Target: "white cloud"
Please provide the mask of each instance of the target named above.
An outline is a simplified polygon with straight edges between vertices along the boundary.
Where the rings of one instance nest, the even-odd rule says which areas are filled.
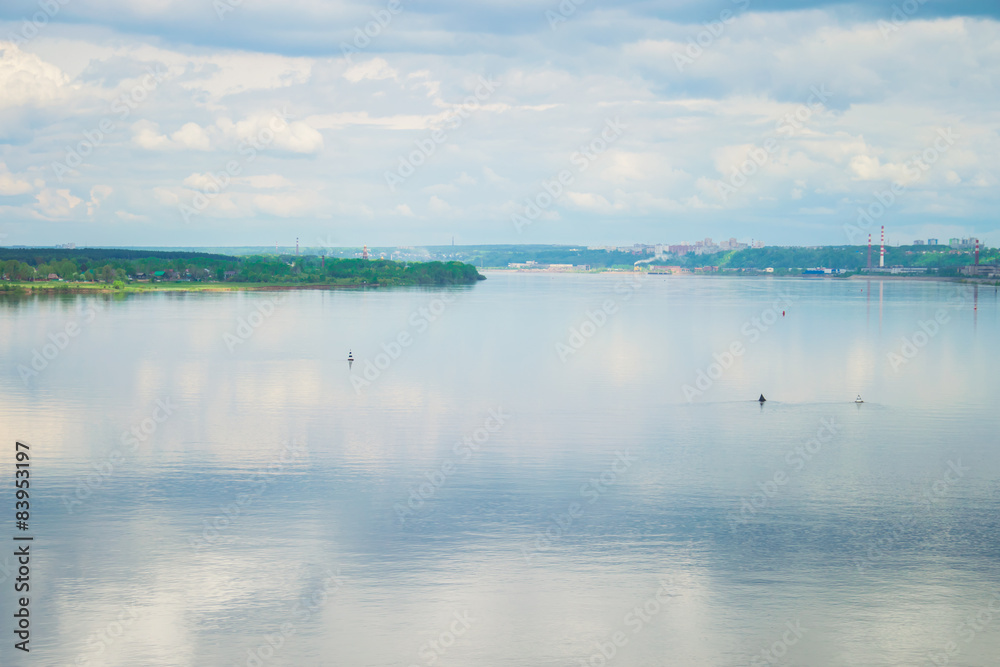
[[[379,58],[373,58],[372,60],[352,66],[345,71],[343,75],[344,78],[354,83],[364,80],[398,79],[399,73],[397,70],[390,67],[386,60]]]
[[[92,216],[97,212],[102,202],[106,200],[113,192],[113,188],[108,185],[95,185],[90,192],[91,197],[87,204],[87,215]]]
[[[138,222],[147,221],[149,217],[142,215],[135,214],[122,210],[118,210],[120,211],[116,211],[116,215],[119,219],[130,222]]]
[[[430,198],[428,205],[428,209],[431,213],[438,214],[445,214],[451,211],[452,207],[448,203],[435,195]]]
[[[159,127],[157,123],[146,120],[142,120],[133,124],[131,128],[132,132],[132,141],[135,145],[148,150],[163,150],[169,148],[171,145],[169,138],[159,133]]]
[[[267,174],[263,175],[254,175],[234,178],[234,182],[248,185],[253,188],[258,189],[278,189],[292,187],[293,183],[283,176],[279,174]]]
[[[64,100],[70,91],[69,79],[59,68],[44,61],[36,55],[25,52],[12,42],[0,41],[0,109],[11,107],[42,106],[52,105]]]
[[[171,135],[172,141],[179,146],[197,150],[209,150],[211,147],[211,142],[208,134],[202,127],[195,123],[190,122],[185,124]]]
[[[307,193],[286,193],[273,195],[257,195],[253,197],[253,203],[260,211],[284,218],[300,216],[315,212],[318,205],[317,196]]]
[[[684,47],[695,26],[618,8],[616,28],[605,31],[600,47],[587,38],[600,12],[580,12],[551,40],[515,29],[502,49],[490,40],[473,40],[429,14],[393,25],[365,55],[307,58],[239,48],[260,36],[250,30],[222,49],[209,42],[193,47],[120,29],[113,41],[96,38],[91,25],[64,23],[25,48],[0,47],[0,196],[35,197],[28,205],[4,208],[4,219],[18,225],[45,216],[84,222],[85,215],[124,208],[167,227],[179,218],[176,206],[208,187],[207,178],[235,160],[242,171],[202,215],[232,226],[234,243],[247,228],[235,220],[303,217],[303,229],[325,215],[365,221],[365,237],[426,242],[409,215],[446,215],[464,239],[489,237],[502,221],[509,235],[496,241],[556,241],[557,226],[536,225],[519,236],[507,220],[562,170],[572,171],[571,192],[545,211],[546,220],[574,217],[574,243],[605,235],[600,228],[614,226],[615,234],[648,237],[650,229],[662,229],[662,240],[687,236],[686,227],[717,222],[720,207],[734,220],[753,220],[758,238],[785,234],[802,211],[832,210],[846,216],[890,180],[907,183],[905,210],[915,227],[937,210],[960,222],[994,227],[1000,169],[1000,50],[1000,22],[987,18],[913,19],[886,41],[874,26],[836,8],[742,13],[696,62],[679,73],[671,56]],[[310,16],[326,16],[313,32],[345,34],[371,18],[362,7],[290,0]],[[436,128],[448,135],[394,198],[382,178]],[[114,121],[99,147],[48,190],[49,158],[57,160],[104,119]],[[737,193],[722,201],[717,187],[770,138],[778,147]],[[954,147],[916,180],[904,167],[949,126],[961,135]],[[114,98],[133,89],[148,66],[170,72],[125,118],[109,109]],[[626,131],[582,172],[570,157],[594,140],[608,119],[620,116]],[[447,121],[487,73],[501,85],[454,128]],[[830,99],[811,109],[795,132],[778,132],[780,118],[801,110],[816,86],[825,86]],[[814,242],[843,242],[841,226],[816,214],[807,226]],[[185,21],[206,10],[194,0],[175,0],[151,15]],[[266,9],[243,3],[239,20]],[[115,193],[103,198],[94,188],[107,184]],[[145,11],[107,0],[131,15]]]
[[[30,193],[33,189],[32,184],[22,178],[18,177],[11,173],[5,163],[0,162],[0,196],[10,196]]]
[[[45,217],[51,219],[59,219],[69,217],[72,213],[74,208],[82,202],[81,199],[71,194],[69,189],[63,189],[45,188],[36,195],[37,204],[35,208]]]

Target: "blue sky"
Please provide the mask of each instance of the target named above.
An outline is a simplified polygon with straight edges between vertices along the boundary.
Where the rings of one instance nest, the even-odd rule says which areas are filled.
[[[161,245],[291,245],[416,245],[455,242],[612,244],[692,241],[703,237],[759,239],[771,244],[839,244],[862,241],[884,223],[890,243],[930,237],[976,236],[996,246],[1000,149],[996,84],[1000,70],[1000,4],[970,1],[847,3],[768,0],[625,2],[513,0],[508,2],[257,0],[46,0],[6,2],[0,9],[0,244]]]

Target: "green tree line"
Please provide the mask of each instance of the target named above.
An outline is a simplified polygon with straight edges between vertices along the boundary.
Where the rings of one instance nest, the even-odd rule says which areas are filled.
[[[380,260],[322,258],[314,256],[250,256],[236,257],[198,253],[146,252],[84,249],[78,250],[0,249],[0,273],[6,281],[25,281],[46,280],[53,274],[63,281],[115,283],[139,280],[256,283],[307,283],[345,285],[431,285],[470,284],[482,278],[473,266],[456,261],[408,263]]]

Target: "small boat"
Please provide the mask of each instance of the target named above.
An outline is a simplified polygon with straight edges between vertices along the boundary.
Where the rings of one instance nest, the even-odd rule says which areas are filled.
[[[763,403],[767,401],[766,400],[762,393],[758,400],[759,403]]]
[[[854,402],[857,404],[861,404],[864,402],[859,394],[855,400]]]

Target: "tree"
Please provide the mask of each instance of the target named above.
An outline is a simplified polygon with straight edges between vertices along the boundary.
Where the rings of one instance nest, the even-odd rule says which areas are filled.
[[[101,280],[106,283],[110,283],[114,280],[115,276],[115,269],[109,264],[105,264],[100,270],[99,275]]]

